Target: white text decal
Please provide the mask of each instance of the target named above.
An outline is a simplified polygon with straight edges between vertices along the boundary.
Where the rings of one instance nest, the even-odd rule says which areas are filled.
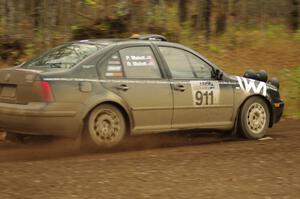
[[[249,79],[241,77],[237,77],[238,82],[241,89],[249,93],[253,92],[253,93],[257,94],[261,94],[265,96],[267,95],[267,90],[266,83],[264,82],[256,81],[252,79]]]

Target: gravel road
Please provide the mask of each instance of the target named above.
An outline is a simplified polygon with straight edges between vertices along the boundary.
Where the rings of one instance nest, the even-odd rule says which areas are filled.
[[[190,133],[160,134],[135,137],[129,140],[120,148],[106,152],[92,153],[75,152],[68,149],[68,142],[63,140],[34,142],[26,145],[11,143],[3,140],[0,144],[0,199],[58,199],[111,198],[115,199],[132,198],[237,198],[262,198],[266,199],[277,198],[288,198],[295,199],[300,198],[300,120],[284,120],[274,127],[269,134],[272,139],[254,141],[244,140],[233,140],[215,133]]]

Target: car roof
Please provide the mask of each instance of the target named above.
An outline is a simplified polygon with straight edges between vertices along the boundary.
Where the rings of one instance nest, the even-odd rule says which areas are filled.
[[[161,43],[168,45],[176,45],[183,46],[181,45],[176,43],[163,41],[159,41],[143,40],[133,39],[127,38],[129,39],[89,39],[83,40],[73,41],[73,43],[84,43],[95,44],[107,46],[114,44],[118,44],[141,43],[149,44],[153,43],[158,43],[163,44]]]
[[[166,46],[179,48],[184,49],[188,51],[193,51],[193,50],[185,46],[178,43],[164,41],[160,41],[144,40],[133,39],[127,38],[129,39],[93,39],[74,41],[70,43],[83,43],[96,45],[100,45],[105,47],[113,45],[121,45],[123,44],[127,45],[134,44],[143,44],[147,45],[154,44],[161,46]]]
[[[132,37],[123,39],[119,38],[109,39],[110,38],[104,39],[88,39],[84,40],[74,41],[74,43],[83,43],[96,44],[100,45],[107,46],[114,44],[134,44],[138,43],[143,44],[150,44],[155,42],[157,44],[162,44],[172,46],[185,47],[181,45],[176,43],[171,42],[167,42],[167,41],[166,37],[160,35],[154,34],[149,34],[147,35],[133,35]]]

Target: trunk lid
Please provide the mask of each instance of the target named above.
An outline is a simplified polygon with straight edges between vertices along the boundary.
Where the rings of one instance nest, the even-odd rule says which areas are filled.
[[[25,104],[29,102],[43,101],[43,95],[41,91],[40,81],[41,79],[40,77],[41,71],[37,70],[33,70],[18,68],[12,68],[8,69],[4,69],[0,70],[0,102]]]

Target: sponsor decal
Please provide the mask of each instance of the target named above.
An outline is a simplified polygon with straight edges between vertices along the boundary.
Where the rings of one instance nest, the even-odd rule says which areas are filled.
[[[122,67],[120,66],[109,65],[107,69],[107,71],[122,71]]]
[[[95,67],[95,65],[82,65],[82,68],[85,69],[89,69]]]
[[[105,75],[107,77],[123,77],[123,72],[106,72]]]
[[[261,94],[265,96],[267,95],[267,87],[265,82],[258,81],[251,79],[246,78],[237,76],[236,78],[237,78],[240,88],[245,92],[250,93]]]
[[[118,60],[119,60],[119,56],[116,54],[112,56],[111,59]]]
[[[120,65],[121,64],[119,60],[115,61],[110,60],[108,63],[108,65]]]
[[[135,56],[131,55],[133,56],[125,56],[126,58],[126,60],[132,60],[136,61],[147,60],[152,60],[152,56],[148,55],[147,56],[145,55],[139,56]]]
[[[143,67],[144,66],[155,66],[155,63],[153,57],[150,55],[144,55],[140,56],[125,56],[126,62],[126,66],[130,67],[131,66]]]
[[[105,75],[107,77],[116,77],[121,78],[119,77],[124,77],[124,75],[120,60],[119,56],[116,54],[115,54],[109,59]]]
[[[219,104],[220,89],[218,81],[190,81],[192,91],[193,105],[196,106],[207,106],[217,104]]]

